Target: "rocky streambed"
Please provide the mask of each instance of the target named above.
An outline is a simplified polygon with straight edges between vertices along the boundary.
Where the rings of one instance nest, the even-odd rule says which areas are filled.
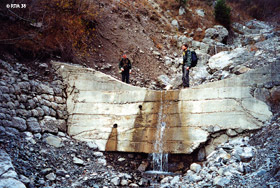
[[[280,153],[280,144],[279,140],[280,132],[280,118],[277,117],[261,130],[246,137],[238,137],[218,146],[213,153],[209,155],[205,161],[192,163],[183,173],[171,175],[148,176],[143,172],[150,167],[150,162],[147,155],[131,153],[112,153],[100,152],[95,144],[90,142],[80,142],[72,139],[61,131],[56,134],[44,133],[45,134],[37,133],[33,134],[30,132],[15,133],[7,132],[1,128],[0,139],[0,172],[1,176],[0,181],[0,187],[55,187],[57,188],[74,187],[78,188],[83,187],[150,187],[154,184],[154,187],[233,187],[280,187],[280,181],[279,161]],[[187,162],[186,159],[181,159],[181,162]]]

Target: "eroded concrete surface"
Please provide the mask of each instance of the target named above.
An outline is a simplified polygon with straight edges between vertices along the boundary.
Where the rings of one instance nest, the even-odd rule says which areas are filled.
[[[141,152],[150,153],[154,152],[154,145],[157,133],[156,128],[160,120],[166,123],[166,127],[164,135],[164,152],[190,154],[202,143],[206,143],[210,135],[223,130],[237,130],[239,133],[245,130],[252,130],[260,128],[264,122],[270,119],[272,115],[267,104],[253,97],[250,92],[253,85],[265,83],[271,81],[280,81],[280,66],[276,63],[261,69],[253,70],[243,75],[237,76],[233,78],[206,84],[191,88],[172,91],[156,91],[129,85],[122,82],[100,72],[87,68],[80,67],[57,62],[53,62],[53,66],[63,78],[67,88],[67,109],[69,114],[68,125],[68,133],[75,139],[87,141],[95,141],[101,151]]]

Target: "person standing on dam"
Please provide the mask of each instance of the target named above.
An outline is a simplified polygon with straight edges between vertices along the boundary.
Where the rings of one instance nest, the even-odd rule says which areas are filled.
[[[182,70],[182,74],[183,86],[184,88],[189,87],[189,72],[191,68],[196,66],[198,61],[198,59],[197,55],[195,51],[190,51],[187,44],[184,44],[182,47],[183,53]]]
[[[123,54],[121,61],[119,63],[119,68],[122,75],[122,81],[128,83],[129,83],[129,77],[131,72],[131,68],[132,68],[130,60],[128,59],[126,54]]]
[[[182,73],[183,87],[186,88],[184,87],[189,87],[189,72],[191,65],[191,60],[192,62],[191,56],[191,52],[192,51],[188,50],[188,46],[189,45],[185,44],[182,46],[183,54],[182,69]]]

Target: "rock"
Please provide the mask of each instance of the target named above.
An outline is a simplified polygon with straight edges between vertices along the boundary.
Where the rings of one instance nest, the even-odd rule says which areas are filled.
[[[83,165],[84,163],[85,162],[81,159],[76,157],[73,158],[73,163],[79,165]]]
[[[183,35],[179,37],[177,41],[177,47],[181,47],[182,45],[187,43],[188,44],[192,42],[194,40],[191,38],[189,38],[184,35]]]
[[[90,141],[92,142],[87,142],[87,146],[91,149],[94,150],[98,149],[98,146],[94,143],[96,142]]]
[[[30,179],[24,176],[25,175],[20,175],[19,178],[20,181],[25,184],[29,184],[30,183]]]
[[[27,118],[27,122],[28,130],[34,133],[42,132],[41,131],[41,129],[40,124],[39,124],[37,119],[33,117],[32,117],[28,119]]]
[[[120,158],[119,157],[118,162],[122,162],[126,160],[125,158]]]
[[[25,131],[27,128],[26,121],[23,119],[19,117],[13,117],[12,120],[12,127],[13,127],[21,131]]]
[[[9,94],[9,88],[6,86],[0,86],[0,91],[5,94]]]
[[[14,166],[13,168],[12,162],[10,157],[4,150],[0,149],[0,178],[16,178],[17,176],[16,172],[14,170]]]
[[[195,173],[199,173],[199,172],[201,169],[201,165],[200,165],[196,163],[192,163],[190,166],[190,170],[194,171]]]
[[[40,83],[42,84],[39,84],[38,88],[38,92],[42,94],[47,94],[54,95],[54,92],[52,88],[47,85]]]
[[[164,57],[165,61],[166,62],[164,62],[167,67],[171,67],[172,65],[172,59],[170,57],[166,56]]]
[[[158,81],[162,84],[166,86],[171,85],[171,83],[170,85],[171,81],[168,77],[167,75],[161,75],[159,76],[158,77]]]
[[[253,158],[254,154],[253,148],[251,147],[245,147],[244,149],[243,147],[243,152],[239,153],[240,158],[242,162],[248,162]]]
[[[148,166],[149,166],[149,162],[145,161],[142,161],[142,162],[138,168],[138,171],[143,172],[145,172]]]
[[[202,17],[206,16],[205,15],[205,13],[203,9],[196,9],[197,16],[198,15]]]
[[[200,176],[196,174],[195,175],[193,171],[189,170],[187,171],[187,175],[183,178],[189,181],[190,182],[197,182],[202,180],[202,176],[201,178]]]
[[[48,116],[45,116],[43,120],[40,123],[40,127],[41,125],[42,132],[57,133],[58,133],[58,129],[59,125],[58,123],[59,123],[56,119],[56,118]]]
[[[46,116],[50,116],[51,114],[50,108],[47,106],[43,106],[41,107],[44,112],[44,113]]]
[[[184,7],[182,5],[179,9],[179,14],[180,16],[186,13],[186,11]]]
[[[270,100],[271,99],[271,95],[268,89],[264,88],[256,88],[254,91],[254,96],[255,98],[264,102],[266,102]],[[280,97],[279,98],[280,100]]]
[[[103,157],[104,156],[102,152],[95,152],[92,154],[96,157]]]
[[[157,56],[161,56],[161,53],[157,51],[153,51],[153,54]]]
[[[249,71],[251,69],[247,67],[242,65],[238,65],[240,66],[236,66],[233,70],[233,73],[237,75],[243,74]]]
[[[171,24],[177,28],[175,29],[179,29],[179,27],[180,27],[178,22],[175,18],[174,20],[172,20]]]
[[[169,183],[173,178],[174,177],[168,176],[167,176],[163,178],[160,183],[163,184]]]
[[[57,121],[57,127],[59,131],[66,132],[67,130],[67,125],[65,120],[59,119]]]
[[[180,178],[179,176],[175,176],[170,182],[171,186],[172,186],[179,182]]]
[[[273,105],[278,106],[280,105],[280,86],[276,86],[278,87],[273,87],[273,89],[271,89],[271,98],[270,100]]]
[[[64,144],[62,142],[61,138],[60,138],[56,136],[50,135],[51,136],[47,136],[44,140],[47,144],[51,145],[57,148],[64,146]]]
[[[124,186],[128,185],[128,181],[124,179],[122,179],[120,184],[123,186]]]
[[[201,148],[200,148],[198,152],[197,159],[200,163],[201,162],[205,160],[206,156],[205,148],[203,147]]]
[[[52,168],[44,168],[46,169],[42,169],[40,172],[41,175],[45,175],[51,173],[52,172]]]
[[[208,28],[205,32],[205,39],[210,39],[214,40],[218,42],[222,42],[226,40],[228,36],[228,32],[226,28],[220,25],[216,25],[216,26],[213,27],[215,28]]]
[[[173,89],[178,89],[182,84],[182,74],[178,74],[174,75],[174,76],[170,81],[170,83]]]
[[[112,179],[111,182],[113,185],[118,186],[120,183],[120,178],[118,177],[116,177]]]
[[[46,175],[46,178],[51,181],[52,181],[56,180],[56,175],[53,173],[49,173],[51,174]]]
[[[135,187],[135,188],[139,187],[136,183],[132,183],[128,186],[131,187]]]
[[[59,176],[66,176],[67,172],[67,171],[63,169],[61,170],[56,170],[56,175]]]
[[[200,84],[204,82],[210,75],[207,70],[205,66],[200,66],[202,67],[195,67],[191,69],[190,75],[192,78],[192,80],[190,81],[194,82],[198,82]]]
[[[215,178],[214,179],[213,184],[219,187],[226,187],[226,184],[227,186],[230,182],[231,181],[227,178],[223,177],[217,177]]]
[[[10,136],[15,137],[18,135],[19,135],[19,131],[17,129],[10,127],[6,127],[5,130],[6,134]],[[6,122],[7,124],[9,121],[5,122],[4,121],[4,126]],[[11,123],[10,126],[12,125]]]
[[[207,156],[214,151],[217,146],[223,143],[226,143],[228,140],[228,136],[224,134],[212,140],[210,144],[205,147],[206,151],[206,156]]]
[[[4,179],[0,179],[0,187],[5,188],[26,188],[26,186],[21,182],[13,178],[2,178]]]
[[[230,136],[236,136],[237,134],[237,132],[231,129],[228,129],[226,132],[227,135]]]
[[[45,63],[40,63],[39,66],[40,69],[47,69],[48,67],[49,66]]]
[[[106,159],[98,158],[97,163],[102,164],[104,166],[108,165],[107,164],[107,163]]]
[[[236,65],[241,64],[249,60],[253,55],[245,48],[237,48],[230,52],[224,51],[217,54],[213,56],[209,59],[209,64],[208,64],[210,69],[215,71],[220,70],[229,70],[229,67],[232,65]]]

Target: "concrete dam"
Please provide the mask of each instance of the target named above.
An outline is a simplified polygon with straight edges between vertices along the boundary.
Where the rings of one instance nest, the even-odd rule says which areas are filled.
[[[162,139],[163,145],[162,151],[166,153],[183,154],[190,154],[202,144],[206,142],[212,134],[223,131],[233,131],[238,134],[248,130],[258,129],[263,126],[264,122],[268,120],[272,117],[272,113],[266,103],[254,97],[251,91],[256,84],[263,84],[270,81],[280,81],[280,64],[274,63],[264,68],[249,71],[248,73],[219,81],[205,84],[190,88],[178,90],[156,91],[129,85],[118,80],[112,77],[92,69],[58,62],[52,62],[53,67],[62,78],[66,85],[67,101],[67,109],[69,116],[67,124],[68,128],[68,134],[76,139],[84,141],[94,141],[102,151],[139,152],[150,153],[157,152],[154,147],[157,137],[157,127],[161,120],[166,125]]]

